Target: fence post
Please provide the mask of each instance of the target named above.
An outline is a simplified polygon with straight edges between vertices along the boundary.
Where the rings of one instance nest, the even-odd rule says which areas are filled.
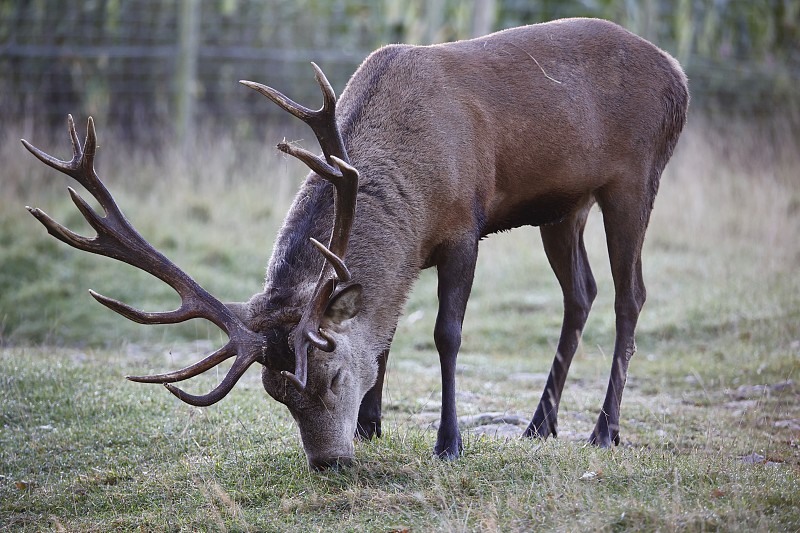
[[[186,146],[189,134],[194,128],[194,112],[197,89],[197,61],[199,49],[199,25],[200,13],[198,0],[181,0],[179,7],[178,19],[179,35],[177,66],[175,76],[175,108],[176,130],[178,140],[182,146]]]

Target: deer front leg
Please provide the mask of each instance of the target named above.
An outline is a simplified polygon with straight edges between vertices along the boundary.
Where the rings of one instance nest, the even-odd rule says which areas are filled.
[[[368,440],[374,437],[381,437],[381,423],[382,413],[381,409],[382,401],[382,391],[389,352],[388,348],[378,356],[378,364],[379,366],[377,379],[374,385],[366,394],[362,400],[358,415],[356,433],[356,437],[362,440]]]
[[[453,459],[459,456],[463,448],[457,420],[456,407],[455,379],[457,354],[460,348],[463,319],[473,280],[478,246],[476,239],[450,248],[445,252],[440,254],[440,259],[437,264],[439,308],[434,331],[434,338],[440,361],[442,382],[442,403],[441,416],[434,453],[442,459]]]

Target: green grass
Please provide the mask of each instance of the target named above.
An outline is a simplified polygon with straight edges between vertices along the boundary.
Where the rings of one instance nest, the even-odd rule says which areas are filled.
[[[559,438],[541,442],[482,435],[464,419],[465,456],[447,464],[431,458],[440,398],[438,363],[431,336],[436,304],[434,272],[423,272],[401,320],[390,359],[384,398],[384,438],[356,446],[356,465],[342,472],[309,473],[294,423],[285,408],[266,397],[255,369],[248,372],[226,400],[203,410],[182,404],[160,387],[126,382],[122,376],[177,368],[208,352],[221,336],[205,324],[151,328],[131,324],[91,301],[88,288],[155,310],[176,305],[170,290],[122,265],[74,251],[49,237],[21,207],[31,203],[78,228],[61,176],[40,167],[21,147],[4,144],[0,229],[0,310],[3,346],[0,355],[0,527],[16,531],[290,531],[709,531],[794,531],[800,529],[800,249],[800,166],[791,136],[776,144],[755,128],[728,128],[723,135],[695,120],[663,179],[643,256],[649,298],[641,318],[622,411],[622,446],[603,451],[584,445],[604,395],[613,347],[613,293],[599,211],[591,215],[587,246],[600,291],[567,383],[559,420]],[[190,165],[176,153],[157,159],[134,153],[128,162],[101,129],[100,172],[141,232],[223,300],[245,299],[259,288],[273,236],[303,169],[258,147],[225,144]],[[561,296],[534,229],[523,229],[484,240],[459,361],[459,415],[502,413],[528,420],[540,395],[560,330]],[[222,377],[224,368],[192,380],[188,390],[206,392]],[[68,146],[55,142],[44,147],[62,156]]]

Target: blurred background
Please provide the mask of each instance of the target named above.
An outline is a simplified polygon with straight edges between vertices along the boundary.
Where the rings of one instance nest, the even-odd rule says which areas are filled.
[[[784,316],[793,323],[800,312],[794,274],[800,262],[800,0],[171,0],[0,0],[0,345],[39,342],[73,345],[168,341],[219,335],[205,324],[143,328],[109,312],[85,294],[88,287],[148,310],[173,308],[177,300],[170,288],[127,266],[74,250],[48,236],[23,207],[38,206],[77,232],[93,234],[64,192],[68,179],[33,159],[18,143],[22,137],[57,157],[69,157],[65,115],[73,114],[82,136],[89,114],[96,120],[100,145],[96,168],[126,213],[143,235],[213,293],[226,300],[246,300],[260,288],[276,231],[307,168],[278,154],[273,146],[284,138],[318,149],[307,127],[237,81],[245,78],[268,84],[312,108],[322,101],[309,61],[321,65],[338,94],[361,61],[378,46],[398,42],[426,44],[472,37],[513,26],[573,16],[603,17],[617,22],[675,55],[689,74],[692,100],[688,124],[664,178],[645,249],[645,269],[653,302],[651,338],[660,338],[671,322],[677,329],[706,322],[736,323],[745,311],[760,316]],[[517,300],[553,299],[541,314],[556,321],[537,343],[557,337],[561,294],[539,245],[529,247],[532,232],[522,230],[484,241],[471,307],[501,306],[500,323],[475,323],[473,331],[501,332],[504,324],[529,323],[530,313],[511,313]],[[612,295],[601,223],[592,221],[588,244],[601,293],[594,316],[603,332],[613,331]],[[435,275],[425,272],[407,308],[409,315],[433,317],[435,307]],[[421,320],[406,338],[429,338],[431,325]],[[493,302],[480,304],[483,289]],[[482,342],[478,333],[468,342]]]
[[[566,17],[584,16],[611,19],[667,50],[682,63],[691,81],[693,112],[758,114],[789,113],[797,118],[800,99],[800,0],[273,0],[85,0],[1,0],[0,7],[0,114],[4,122],[21,120],[49,129],[63,123],[64,114],[93,115],[97,122],[137,143],[152,140],[154,130],[184,138],[199,124],[246,136],[272,122],[285,120],[288,116],[240,86],[236,80],[251,79],[279,87],[300,101],[317,102],[319,94],[308,63],[313,60],[323,68],[338,93],[365,55],[383,44],[400,42],[426,44],[474,37],[505,28]]]

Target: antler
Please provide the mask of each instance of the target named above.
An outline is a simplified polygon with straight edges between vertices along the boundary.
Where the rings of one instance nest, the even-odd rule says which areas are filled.
[[[77,234],[60,224],[38,208],[26,207],[47,229],[50,234],[69,245],[85,251],[113,258],[145,271],[167,283],[177,292],[181,299],[181,305],[172,312],[145,312],[90,290],[90,294],[101,304],[133,321],[143,324],[169,324],[182,322],[194,318],[204,318],[215,324],[229,336],[229,342],[199,362],[174,372],[145,376],[126,376],[131,381],[165,384],[166,388],[184,402],[197,406],[206,406],[217,402],[227,395],[248,367],[257,361],[263,362],[265,346],[262,337],[248,329],[228,307],[211,295],[168,259],[150,245],[126,219],[113,198],[94,170],[94,160],[97,142],[93,119],[89,117],[85,144],[81,147],[72,116],[68,115],[68,121],[74,157],[69,161],[63,161],[46,154],[23,139],[22,144],[43,163],[71,177],[86,188],[103,208],[105,215],[101,217],[72,187],[68,188],[72,200],[97,234],[94,238],[87,238]],[[200,396],[191,395],[170,384],[193,377],[217,365],[235,355],[236,359],[222,382],[208,394]]]
[[[282,108],[309,125],[315,134],[324,153],[327,162],[332,163],[332,156],[338,157],[344,161],[349,162],[342,138],[335,119],[336,96],[331,85],[318,65],[312,62],[311,64],[315,72],[315,77],[323,94],[323,105],[320,109],[315,111],[296,103],[277,90],[259,83],[244,80],[240,80],[240,83],[257,91],[265,96]]]
[[[303,161],[312,171],[333,184],[335,189],[334,210],[334,223],[328,247],[314,239],[310,239],[328,261],[321,272],[314,294],[297,327],[294,337],[295,373],[283,371],[283,375],[293,383],[301,393],[305,388],[307,376],[307,356],[310,345],[329,353],[335,349],[335,342],[326,332],[320,329],[320,323],[328,303],[335,294],[338,281],[344,283],[352,280],[344,261],[355,213],[359,174],[350,164],[335,115],[336,96],[330,84],[322,71],[316,64],[312,63],[317,81],[323,94],[323,106],[315,111],[298,104],[273,88],[255,82],[241,81],[239,82],[257,91],[311,127],[323,151],[324,159],[302,148],[284,142],[277,145],[279,150]],[[328,276],[328,263],[335,272],[335,277]]]

